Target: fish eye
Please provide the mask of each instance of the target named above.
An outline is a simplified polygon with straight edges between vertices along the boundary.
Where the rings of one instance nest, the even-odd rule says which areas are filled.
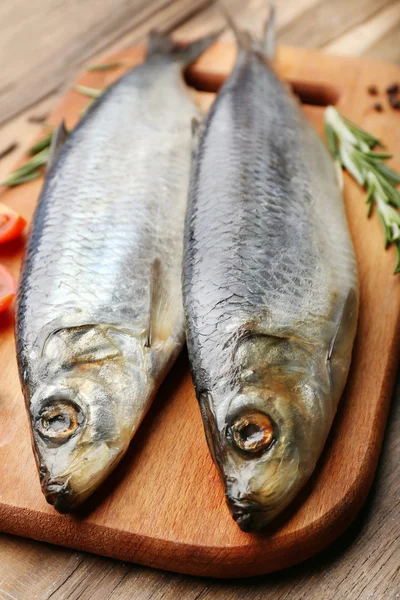
[[[82,412],[79,406],[73,402],[62,399],[55,399],[46,405],[42,410],[38,418],[38,431],[43,437],[57,444],[63,443],[69,440],[83,422],[83,417]]]
[[[274,432],[273,425],[269,417],[264,413],[257,411],[252,411],[237,418],[228,430],[231,443],[242,451],[254,454],[267,450],[272,444],[274,440]]]

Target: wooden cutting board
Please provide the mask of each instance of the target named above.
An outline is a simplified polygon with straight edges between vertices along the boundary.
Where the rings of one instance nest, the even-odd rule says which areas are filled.
[[[274,571],[304,560],[330,543],[348,526],[365,500],[373,478],[379,454],[393,386],[400,340],[400,276],[393,276],[394,250],[384,251],[382,234],[377,218],[367,219],[363,192],[345,175],[345,202],[358,261],[361,289],[360,317],[350,376],[326,447],[311,481],[279,522],[261,534],[244,534],[234,523],[225,504],[223,491],[208,451],[184,352],[163,384],[151,410],[117,470],[79,512],[72,516],[60,516],[47,503],[42,495],[31,448],[28,424],[17,375],[12,311],[0,317],[0,366],[2,377],[0,392],[0,530],[6,532],[173,571],[218,577],[242,577]],[[339,58],[311,51],[283,47],[278,53],[277,69],[283,78],[291,82],[303,101],[306,114],[322,134],[323,105],[333,103],[346,115],[381,138],[394,153],[393,167],[400,169],[400,112],[390,108],[384,94],[376,98],[367,94],[367,87],[373,83],[381,91],[394,81],[400,81],[400,69],[396,66],[350,58]],[[195,93],[203,108],[210,106],[215,91],[230,71],[235,57],[234,45],[215,44],[188,73],[188,81],[206,93]],[[78,83],[96,87],[107,85],[120,76],[123,70],[143,60],[144,47],[129,49],[104,61],[122,60],[124,67],[110,71],[83,73]],[[30,219],[40,190],[41,181],[3,191],[0,199]],[[51,122],[56,123],[64,116],[68,126],[74,125],[88,99],[70,89],[53,113]],[[18,274],[23,244],[23,240],[0,247],[0,260]],[[383,104],[383,112],[376,112],[372,106],[377,100]]]

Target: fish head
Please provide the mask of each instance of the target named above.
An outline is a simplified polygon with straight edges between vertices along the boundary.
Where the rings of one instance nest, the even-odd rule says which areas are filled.
[[[223,477],[228,505],[236,522],[243,530],[248,531],[261,529],[286,507],[297,493],[311,473],[309,450],[303,439],[303,426],[299,421],[301,417],[297,410],[285,399],[272,393],[256,395],[248,392],[244,394],[239,394],[235,399],[236,408],[231,407],[223,433],[224,437],[223,449],[221,453]]]
[[[298,369],[294,360],[290,363],[291,367],[287,369],[281,347],[276,350],[276,357],[269,355],[270,361],[260,360],[248,362],[254,349],[247,349],[246,356],[241,358],[241,364],[246,372],[236,390],[228,392],[226,398],[214,403],[209,396],[202,408],[208,443],[224,484],[227,503],[236,522],[243,531],[255,531],[262,528],[272,520],[292,501],[313,471],[329,428],[319,410],[323,405],[320,388]],[[263,345],[264,357],[268,355],[268,349]]]
[[[82,331],[78,347],[76,335],[63,333],[55,336],[47,346],[43,364],[41,380],[29,401],[29,407],[34,447],[43,492],[47,500],[61,513],[70,512],[85,500],[111,472],[128,448],[132,433],[138,425],[135,420],[135,404],[139,407],[146,394],[146,378],[143,369],[128,369],[123,352],[115,352],[114,338],[111,349],[103,339],[101,347],[99,338],[96,334],[82,354]]]
[[[69,512],[88,497],[93,489],[105,478],[124,449],[125,443],[129,443],[128,434],[119,424],[118,416],[109,393],[104,387],[88,379],[69,377],[56,383],[41,386],[32,399],[30,410],[35,451],[39,468],[42,489],[48,501],[60,512]]]

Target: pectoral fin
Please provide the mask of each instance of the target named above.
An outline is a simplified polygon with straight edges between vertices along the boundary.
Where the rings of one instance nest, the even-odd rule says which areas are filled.
[[[63,145],[68,136],[68,132],[65,126],[65,122],[66,121],[62,120],[53,133],[52,140],[50,145],[49,154],[47,162],[46,172],[48,173],[51,169],[54,163],[56,157],[60,149]]]
[[[150,280],[150,297],[149,320],[145,346],[149,348],[155,346],[158,342],[167,340],[170,335],[174,326],[174,308],[172,299],[166,285],[167,282],[160,259],[156,258],[151,265]]]
[[[351,289],[338,314],[333,335],[329,347],[326,359],[327,361],[331,361],[335,353],[340,352],[343,347],[347,347],[349,341],[352,343],[354,336],[354,330],[356,326],[358,309],[358,301],[356,292]]]

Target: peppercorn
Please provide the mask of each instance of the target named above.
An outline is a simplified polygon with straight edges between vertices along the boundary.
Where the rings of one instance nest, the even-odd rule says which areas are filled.
[[[394,83],[390,85],[386,88],[386,90],[387,94],[392,95],[392,94],[396,94],[399,92],[400,88],[399,84],[395,83]]]

